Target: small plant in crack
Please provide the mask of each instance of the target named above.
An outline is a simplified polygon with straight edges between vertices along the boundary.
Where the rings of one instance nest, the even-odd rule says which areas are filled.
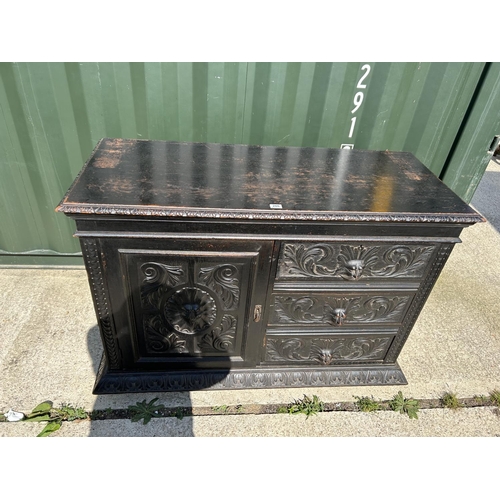
[[[472,399],[477,403],[482,404],[489,403],[490,401],[490,397],[486,395],[474,395]]]
[[[158,401],[158,398],[154,398],[148,404],[145,399],[141,402],[137,402],[136,405],[129,405],[128,408],[131,413],[131,422],[137,422],[143,419],[143,424],[146,425],[152,418],[156,418],[161,417],[158,410],[162,410],[165,408],[163,404],[155,405],[156,401]]]
[[[67,404],[63,404],[60,408],[54,410],[59,416],[62,420],[66,421],[83,420],[89,418],[89,413],[81,407],[76,408],[72,406]]]
[[[306,415],[306,421],[311,415],[315,415],[319,412],[324,411],[324,404],[315,394],[311,400],[308,396],[304,395],[303,399],[296,400],[288,406],[287,410],[289,414],[294,414],[301,413]]]
[[[393,397],[393,399],[388,402],[389,407],[394,411],[398,411],[402,414],[407,414],[410,419],[418,419],[419,404],[418,401],[410,398],[404,398],[404,397],[401,391],[398,391],[398,394]]]
[[[40,422],[48,422],[42,430],[36,437],[46,437],[60,428],[63,421],[85,420],[89,418],[89,413],[82,408],[76,408],[68,404],[64,404],[59,408],[53,408],[53,403],[50,401],[44,401],[38,405],[26,416],[25,421]]]
[[[440,398],[442,403],[446,408],[456,410],[460,408],[463,408],[464,406],[459,400],[455,394],[451,392],[445,392],[441,398]]]
[[[62,419],[57,415],[52,412],[53,403],[50,401],[44,401],[33,409],[31,413],[27,415],[25,421],[37,421],[41,422],[43,421],[47,423],[40,433],[36,437],[47,437],[53,432],[57,431],[61,427]]]
[[[373,397],[368,397],[352,396],[357,400],[355,403],[359,410],[363,412],[373,412],[381,409],[381,405],[375,401]]]
[[[178,407],[178,409],[177,407],[173,413],[173,417],[174,415],[177,419],[181,420],[184,418],[185,414],[185,410],[182,408]]]
[[[495,389],[496,390],[494,390],[490,392],[490,401],[495,405],[500,408],[500,391]]]
[[[212,409],[215,412],[221,412],[225,413],[227,412],[229,408],[228,405],[221,405],[219,406],[213,406]]]

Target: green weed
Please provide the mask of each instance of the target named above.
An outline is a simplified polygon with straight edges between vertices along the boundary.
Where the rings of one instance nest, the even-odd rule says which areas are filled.
[[[75,408],[68,404],[64,404],[59,408],[53,408],[53,403],[50,401],[44,401],[33,409],[26,417],[24,421],[32,421],[47,422],[46,426],[43,429],[36,437],[46,437],[60,428],[63,421],[69,421],[80,420],[89,418],[89,414],[82,408]]]
[[[183,408],[176,408],[173,415],[174,416],[178,419],[181,420],[184,418],[185,414],[185,412]]]
[[[496,390],[491,391],[490,394],[490,401],[497,406],[500,407],[500,391],[495,389]]]
[[[159,410],[165,409],[163,404],[155,405],[156,401],[158,401],[158,398],[153,398],[148,404],[145,399],[141,402],[139,402],[135,405],[129,405],[128,409],[131,413],[131,422],[137,422],[143,419],[143,424],[146,425],[153,418],[157,418],[162,416],[158,414]]]
[[[463,407],[464,406],[458,399],[455,393],[448,392],[444,393],[441,399],[442,404],[447,408],[456,410]]]
[[[218,406],[213,406],[212,409],[213,411],[218,412],[222,412],[226,413],[228,410],[229,409],[228,405],[222,405]]]
[[[64,421],[68,421],[81,420],[88,419],[89,415],[84,409],[79,407],[75,408],[70,405],[64,404],[59,408],[55,410],[56,414]]]
[[[306,415],[306,420],[310,415],[315,415],[319,412],[322,412],[324,409],[324,403],[315,395],[313,395],[313,399],[311,399],[307,396],[305,394],[303,399],[295,400],[292,404],[288,406],[287,410],[289,414],[294,414],[301,413]]]
[[[355,404],[356,404],[359,410],[363,412],[371,412],[376,411],[381,409],[381,407],[379,403],[375,401],[373,397],[366,397],[352,396],[357,400]]]
[[[490,397],[485,395],[474,395],[473,398],[474,401],[482,404],[490,402]]]
[[[394,411],[398,411],[402,414],[407,414],[410,419],[413,418],[418,419],[419,404],[417,400],[412,399],[404,397],[401,391],[399,391],[398,394],[393,397],[393,399],[388,402],[390,408]]]

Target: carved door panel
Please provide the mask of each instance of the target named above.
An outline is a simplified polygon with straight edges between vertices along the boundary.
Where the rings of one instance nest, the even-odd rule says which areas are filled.
[[[215,368],[237,366],[255,366],[262,339],[262,322],[254,320],[254,309],[265,306],[272,246],[269,242],[181,241],[164,240],[153,244],[142,240],[127,248],[117,248],[121,280],[121,292],[127,304],[127,314],[115,314],[119,322],[120,339],[126,366],[145,369]],[[116,282],[114,297],[119,299],[120,291]],[[123,317],[129,319],[125,325]]]

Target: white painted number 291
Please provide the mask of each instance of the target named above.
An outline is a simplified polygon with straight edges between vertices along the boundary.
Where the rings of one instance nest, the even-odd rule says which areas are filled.
[[[351,111],[352,115],[359,109],[363,101],[364,97],[364,93],[360,91],[355,94],[353,101],[354,107]],[[367,77],[371,69],[370,65],[366,64],[362,66],[361,70],[366,71],[359,80],[356,88],[360,88],[363,89],[367,87],[363,82]],[[350,139],[353,135],[356,122],[356,116],[351,119],[351,125],[348,138],[349,137]]]

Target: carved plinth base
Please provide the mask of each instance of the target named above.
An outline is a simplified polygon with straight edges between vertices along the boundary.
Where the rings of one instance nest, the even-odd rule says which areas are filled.
[[[323,368],[292,368],[280,367],[252,369],[218,370],[165,371],[151,372],[147,371],[139,372],[124,372],[110,371],[106,361],[103,356],[96,380],[93,393],[99,394],[188,391],[197,390],[247,389],[266,388],[305,387],[406,385],[407,381],[398,364],[390,365],[351,366],[347,367]]]

